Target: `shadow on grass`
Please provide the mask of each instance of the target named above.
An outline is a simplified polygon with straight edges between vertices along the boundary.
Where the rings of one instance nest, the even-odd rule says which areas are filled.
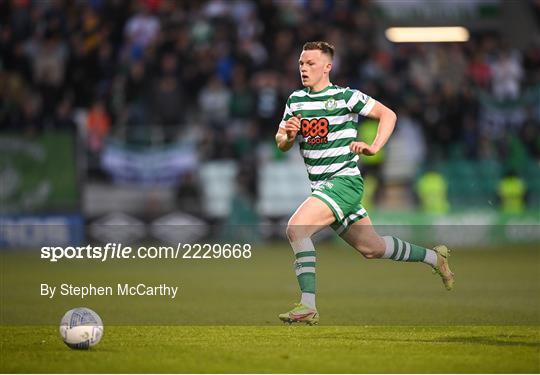
[[[423,342],[436,342],[447,343],[470,344],[490,345],[495,346],[518,346],[535,347],[540,348],[540,341],[529,342],[521,341],[515,341],[508,338],[498,338],[486,336],[457,336],[455,337],[448,337],[438,338],[430,340],[416,340]],[[527,336],[512,336],[512,338],[525,337]]]
[[[400,343],[445,343],[468,344],[479,345],[502,346],[506,346],[540,348],[540,341],[522,341],[516,339],[527,338],[531,336],[521,335],[513,335],[509,336],[505,335],[487,336],[464,336],[438,337],[430,339],[421,338],[415,339],[402,339],[386,338],[364,337],[353,335],[339,335],[340,340],[346,339],[363,341],[374,341]],[[334,336],[324,335],[311,338],[309,339],[320,339],[337,338]]]

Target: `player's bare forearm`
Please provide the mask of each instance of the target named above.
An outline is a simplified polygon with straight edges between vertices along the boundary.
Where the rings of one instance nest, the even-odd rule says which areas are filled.
[[[280,128],[276,134],[275,138],[277,146],[281,151],[285,152],[289,150],[293,147],[295,139],[296,138],[293,138],[289,140],[286,132],[284,129]]]
[[[353,142],[350,146],[351,150],[356,153],[371,156],[376,154],[384,147],[394,130],[397,118],[396,114],[389,108],[377,101],[368,115],[368,117],[379,120],[379,122],[376,136],[370,146],[364,142]]]
[[[386,144],[389,138],[393,132],[397,119],[396,113],[389,108],[378,102],[377,101],[374,107],[368,116],[372,118],[379,119],[377,134],[372,144],[377,153]]]
[[[286,122],[284,127],[280,127],[276,135],[276,143],[279,149],[285,152],[291,149],[293,145],[299,130],[300,130],[300,125],[301,115],[297,113],[297,115],[289,118]]]

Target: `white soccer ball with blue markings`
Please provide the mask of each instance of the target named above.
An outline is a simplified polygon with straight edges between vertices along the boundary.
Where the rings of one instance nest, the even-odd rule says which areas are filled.
[[[103,336],[103,324],[101,319],[97,313],[90,309],[82,307],[67,311],[63,317],[60,324],[60,334],[64,342],[72,349],[87,349],[98,344]]]

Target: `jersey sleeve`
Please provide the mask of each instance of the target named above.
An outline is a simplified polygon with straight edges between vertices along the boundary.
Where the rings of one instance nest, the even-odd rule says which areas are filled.
[[[367,116],[375,105],[375,101],[374,99],[358,90],[352,89],[347,88],[344,93],[344,98],[346,102],[347,107],[351,112],[359,114],[363,116]]]
[[[291,100],[289,96],[288,100],[287,100],[282,120],[279,125],[279,128],[285,128],[285,124],[287,120],[293,116],[293,114],[291,110],[290,105]]]

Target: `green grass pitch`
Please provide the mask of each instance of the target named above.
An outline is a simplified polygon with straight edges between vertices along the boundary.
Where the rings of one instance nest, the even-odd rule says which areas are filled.
[[[505,373],[518,372],[535,373],[539,371],[539,329],[511,326],[460,327],[363,326],[330,326],[308,327],[304,326],[258,327],[240,326],[200,327],[169,326],[115,327],[107,328],[107,336],[99,346],[86,352],[70,350],[58,339],[56,327],[2,328],[2,340],[5,359],[1,368],[1,372],[72,372],[76,373],[93,372],[154,372],[266,373],[295,372],[308,373],[380,373],[422,373],[426,372]]]
[[[292,255],[285,245],[265,246],[254,254],[253,261],[132,263],[128,264],[92,263],[92,272],[84,273],[89,264],[74,262],[68,267],[46,265],[31,254],[2,253],[2,311],[0,372],[67,372],[240,373],[463,373],[539,373],[540,368],[540,250],[535,247],[498,248],[481,251],[457,249],[453,254],[451,264],[457,276],[456,290],[446,293],[440,281],[425,265],[399,263],[386,260],[366,261],[353,251],[334,244],[318,245],[318,307],[321,314],[321,326],[280,325],[275,315],[288,309],[297,298],[297,286],[291,267]],[[111,282],[121,280],[179,283],[182,289],[176,303],[166,299],[99,297],[83,300],[69,298],[47,301],[24,293],[37,282],[89,281]],[[57,322],[67,309],[80,305],[87,306],[99,312],[105,322],[105,334],[102,343],[88,351],[72,351],[59,339]],[[125,315],[125,307],[130,307],[131,315]],[[39,313],[41,321],[31,319]]]

